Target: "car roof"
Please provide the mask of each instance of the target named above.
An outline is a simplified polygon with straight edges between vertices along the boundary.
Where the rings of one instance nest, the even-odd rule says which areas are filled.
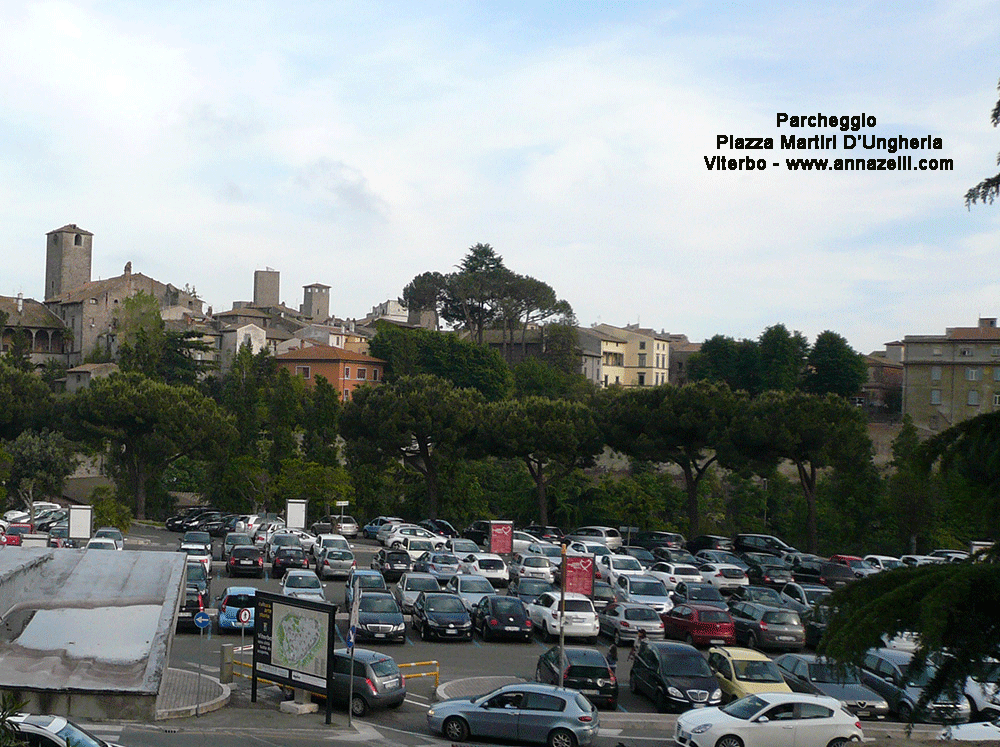
[[[353,655],[356,661],[360,661],[364,663],[369,663],[393,658],[381,652],[367,649],[355,648]],[[350,655],[350,649],[345,648],[335,649],[335,654],[342,655]]]
[[[665,640],[659,641],[651,641],[647,639],[644,645],[648,646],[656,650],[671,653],[695,653],[701,655],[696,648],[686,643],[678,641],[669,641]]]
[[[718,652],[733,660],[768,661],[772,661],[768,656],[758,651],[742,647],[724,647],[712,647],[709,652]]]
[[[913,657],[913,653],[902,649],[884,648],[870,650],[869,653],[873,653],[890,662],[897,665],[904,666],[909,664]]]
[[[307,569],[289,569],[286,573],[286,577],[300,575],[314,576],[316,575],[314,571]]]
[[[233,595],[238,595],[242,594],[246,595],[255,596],[257,590],[255,587],[245,586],[231,586],[225,588],[222,596]]]

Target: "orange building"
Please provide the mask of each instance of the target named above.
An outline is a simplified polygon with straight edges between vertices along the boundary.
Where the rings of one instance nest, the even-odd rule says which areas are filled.
[[[313,387],[316,376],[323,376],[340,394],[342,401],[350,399],[351,393],[356,387],[366,384],[376,384],[382,381],[384,374],[385,361],[370,356],[331,346],[313,345],[287,352],[274,356],[278,364],[294,375],[302,377],[308,386]]]

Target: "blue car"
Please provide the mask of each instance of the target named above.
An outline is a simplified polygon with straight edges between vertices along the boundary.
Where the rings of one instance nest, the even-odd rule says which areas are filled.
[[[240,587],[234,586],[226,588],[223,594],[218,599],[218,628],[219,632],[246,630],[252,634],[254,630],[255,587]],[[240,622],[239,615],[242,609],[249,610],[249,617],[246,623]]]

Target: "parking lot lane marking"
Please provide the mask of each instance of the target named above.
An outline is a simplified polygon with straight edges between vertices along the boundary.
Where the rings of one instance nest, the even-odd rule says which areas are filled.
[[[406,698],[407,702],[412,698],[420,701],[429,702],[430,699],[427,697],[408,692]]]
[[[617,707],[617,711],[622,712],[628,712],[628,710],[623,706],[619,703]]]
[[[482,647],[482,645],[476,638],[474,634],[470,639],[471,643],[477,647]]]

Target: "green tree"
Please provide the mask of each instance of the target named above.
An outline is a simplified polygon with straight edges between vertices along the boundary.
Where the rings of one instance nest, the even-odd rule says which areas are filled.
[[[12,460],[7,489],[19,498],[34,521],[33,501],[41,499],[61,497],[65,480],[73,471],[77,464],[74,447],[62,433],[45,430],[39,432],[23,431],[6,449]]]
[[[323,506],[323,515],[329,515],[331,503],[340,500],[349,500],[353,494],[353,490],[349,475],[343,467],[337,466],[327,466],[296,457],[284,460],[277,487],[279,494],[286,500],[307,500],[312,507]]]
[[[115,527],[125,534],[130,530],[133,518],[132,510],[126,505],[117,499],[115,491],[106,486],[100,486],[93,489],[89,497],[89,501],[93,508],[94,522],[97,527]]]
[[[306,459],[327,466],[335,466],[339,464],[339,421],[342,410],[342,406],[338,392],[322,375],[316,376],[314,388],[307,391],[304,403],[302,445],[302,450]]]
[[[508,400],[490,405],[485,414],[490,450],[498,457],[520,459],[526,467],[535,484],[539,524],[549,523],[550,508],[546,490],[550,483],[580,467],[592,465],[595,457],[602,450],[603,441],[590,409],[582,403],[536,397],[530,397],[522,400]]]
[[[782,324],[776,324],[764,330],[759,339],[762,390],[793,391],[798,387],[802,379],[809,348],[807,339],[799,331],[791,332]]]
[[[718,448],[727,440],[729,425],[738,409],[745,406],[742,396],[734,393],[724,384],[699,382],[679,387],[663,385],[657,387],[628,389],[615,392],[607,390],[599,405],[598,411],[607,444],[636,460],[677,465],[683,474],[687,499],[688,532],[693,536],[700,532],[699,485],[718,456]]]
[[[354,456],[374,461],[399,460],[408,468],[422,477],[426,490],[426,514],[430,519],[438,516],[440,490],[438,478],[443,462],[457,458],[473,444],[483,398],[474,390],[458,389],[443,379],[425,374],[402,378],[392,383],[358,388],[345,406],[342,418],[342,436],[352,443]]]
[[[71,403],[72,417],[83,438],[96,445],[108,444],[109,467],[120,494],[134,499],[136,518],[145,519],[147,496],[158,485],[167,466],[183,456],[209,458],[225,450],[228,443],[236,437],[232,422],[214,402],[190,387],[174,387],[154,381],[138,373],[113,375],[93,382],[75,395]]]
[[[550,399],[565,399],[577,401],[585,401],[596,395],[596,386],[580,373],[568,373],[536,357],[529,357],[517,364],[513,369],[514,379],[514,393],[517,398],[524,398],[532,396],[538,396]]]
[[[451,325],[467,330],[478,344],[483,344],[483,331],[499,318],[501,301],[513,274],[504,266],[502,258],[490,245],[480,243],[471,247],[459,266],[458,271],[445,276],[444,297],[440,316]]]
[[[689,377],[692,382],[701,381],[724,383],[733,391],[743,391],[754,397],[761,392],[761,355],[759,342],[752,340],[738,340],[721,335],[716,335],[703,343],[700,351],[692,355],[689,364]]]
[[[21,737],[19,725],[12,718],[23,711],[27,704],[26,700],[19,699],[13,692],[5,691],[0,696],[0,747],[21,747],[28,743]]]
[[[905,414],[900,432],[892,442],[892,465],[893,471],[888,480],[889,495],[900,533],[901,546],[907,547],[910,553],[917,553],[918,538],[929,529],[934,512],[933,501],[933,482],[930,467],[923,456],[916,428],[910,416]]]
[[[803,390],[813,394],[834,394],[847,398],[860,394],[862,385],[867,381],[868,373],[864,357],[852,349],[845,338],[835,332],[828,330],[818,334],[808,355],[808,369],[803,382]]]
[[[727,462],[731,465],[770,478],[780,461],[786,460],[795,466],[807,507],[806,525],[808,552],[818,552],[818,535],[816,485],[819,472],[828,467],[848,470],[870,465],[872,457],[872,447],[863,416],[858,409],[835,394],[824,397],[797,392],[770,391],[761,395],[740,411],[733,423]]]
[[[445,276],[437,272],[426,272],[417,276],[403,289],[402,303],[409,311],[432,312],[434,320],[434,330],[438,330],[438,322],[441,309],[445,296]]]
[[[54,400],[51,392],[39,376],[16,369],[0,357],[0,440],[13,440],[23,431],[29,429],[39,430],[52,424],[54,416]]]
[[[258,456],[243,454],[234,455],[227,453],[209,466],[206,496],[210,503],[222,510],[240,513],[252,513],[261,510],[270,510],[276,504],[277,488],[277,480]]]
[[[994,176],[986,178],[966,192],[965,201],[967,208],[979,202],[992,204],[994,200],[1000,195],[1000,173]],[[991,111],[990,120],[994,127],[1000,126],[1000,98],[997,103]],[[1000,164],[1000,154],[998,154],[997,163]],[[1000,83],[997,88],[1000,90]]]

